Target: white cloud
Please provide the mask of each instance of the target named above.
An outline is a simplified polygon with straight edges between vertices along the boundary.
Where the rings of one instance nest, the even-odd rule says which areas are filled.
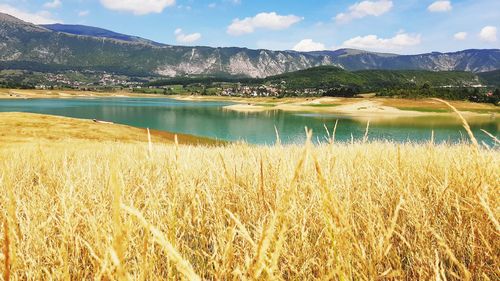
[[[280,30],[285,29],[296,23],[301,21],[303,18],[293,15],[289,15],[285,16],[279,15],[274,12],[269,13],[260,13],[253,17],[248,17],[241,20],[237,18],[229,25],[227,29],[227,33],[234,36],[252,33],[259,28],[263,29]]]
[[[89,15],[90,13],[90,11],[88,10],[81,10],[83,11],[79,11],[78,14],[79,17],[84,17]]]
[[[417,45],[421,43],[421,35],[412,35],[405,33],[400,33],[391,38],[380,38],[375,35],[360,36],[352,38],[348,40],[343,43],[342,47],[347,48],[354,48],[366,50],[376,50],[380,51],[395,50],[399,50],[404,48],[413,46]]]
[[[363,1],[355,4],[349,7],[348,12],[344,13],[340,13],[336,15],[335,20],[339,23],[345,23],[350,21],[356,19],[362,18],[368,16],[380,16],[386,13],[391,10],[393,6],[393,2],[388,0],[379,0],[377,1]]]
[[[122,11],[127,12],[131,12],[136,15],[144,15],[152,13],[161,13],[166,7],[171,6],[175,4],[175,0],[100,0],[103,6],[111,10]]]
[[[34,13],[29,12],[18,9],[7,4],[0,4],[0,12],[8,14],[20,19],[24,21],[36,24],[48,24],[57,23],[57,22],[61,23],[62,21],[54,18],[50,12],[46,11],[41,11]]]
[[[493,26],[485,26],[480,32],[479,34],[479,38],[484,41],[489,42],[496,42],[497,40],[497,28]]]
[[[213,3],[208,4],[208,7],[211,8],[216,8],[217,4],[215,2]]]
[[[192,7],[188,5],[178,5],[177,8],[182,10],[183,9],[187,11],[191,11],[192,9]]]
[[[464,40],[466,39],[468,34],[466,33],[468,32],[459,32],[455,34],[454,33],[454,38],[457,40]]]
[[[450,11],[452,10],[452,6],[451,1],[437,1],[428,6],[428,10],[431,12],[445,12]]]
[[[174,33],[176,36],[176,41],[179,43],[192,43],[197,41],[201,38],[201,34],[200,33],[184,34],[181,28],[177,28]]]
[[[317,51],[326,50],[326,48],[324,44],[317,42],[315,42],[311,39],[303,39],[293,47],[293,49],[294,51],[305,52]]]
[[[53,9],[61,7],[62,3],[61,0],[54,0],[50,2],[46,2],[43,6],[45,8],[49,9]]]

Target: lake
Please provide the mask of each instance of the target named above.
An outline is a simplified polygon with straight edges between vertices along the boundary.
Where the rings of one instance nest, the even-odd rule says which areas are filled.
[[[339,119],[336,140],[346,141],[363,138],[367,120],[332,114],[320,114],[277,111],[270,111],[258,113],[243,113],[227,110],[222,107],[232,104],[227,102],[193,101],[181,101],[165,98],[101,98],[97,99],[56,99],[0,100],[0,112],[27,112],[90,119],[96,119],[134,126],[207,137],[230,141],[241,140],[256,144],[273,144],[276,139],[275,126],[283,143],[302,143],[305,139],[304,126],[313,129],[315,140],[324,140],[326,133],[324,124],[332,131],[335,122]],[[395,119],[370,120],[369,139],[385,139],[401,142],[410,141],[421,142],[430,140],[433,130],[436,142],[457,142],[468,138],[458,119],[453,117],[433,117],[403,117]],[[483,129],[498,137],[500,120],[492,116],[471,121],[471,126],[478,140],[491,144],[492,139],[479,130]]]

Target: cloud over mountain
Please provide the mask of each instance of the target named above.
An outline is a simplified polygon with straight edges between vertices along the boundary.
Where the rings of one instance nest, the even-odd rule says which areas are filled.
[[[352,48],[356,48],[370,50],[377,50],[381,51],[388,50],[399,50],[403,48],[417,45],[421,43],[421,35],[413,35],[405,33],[400,33],[390,38],[380,38],[376,35],[359,36],[352,38],[348,40],[343,43],[343,47]]]
[[[349,7],[348,11],[344,13],[339,13],[334,19],[339,23],[345,23],[355,19],[359,19],[368,16],[380,16],[386,13],[392,9],[393,5],[393,1],[383,0],[377,1],[363,1],[355,4]]]
[[[452,10],[452,6],[451,1],[437,1],[428,6],[428,10],[431,12],[447,12]]]
[[[484,26],[486,27],[482,28],[479,34],[479,38],[484,41],[489,42],[496,42],[497,40],[497,28],[493,26]]]
[[[176,37],[176,41],[179,43],[193,43],[197,41],[201,38],[201,34],[200,33],[184,34],[183,30],[181,28],[177,28],[174,33]]]
[[[324,44],[323,43],[315,42],[311,39],[303,39],[293,47],[294,52],[295,51],[306,52],[317,51],[326,50],[326,48]]]
[[[130,12],[136,15],[144,15],[152,13],[161,13],[166,7],[171,6],[175,4],[175,0],[101,0],[102,5],[107,8],[111,10],[121,11],[126,12]]]
[[[280,30],[285,29],[291,26],[296,23],[300,22],[303,18],[293,15],[285,15],[287,16],[280,15],[275,12],[268,13],[260,13],[252,17],[247,17],[243,19],[234,19],[232,23],[228,26],[227,31],[228,34],[235,36],[252,33],[257,29]]]
[[[468,32],[459,32],[455,34],[454,33],[454,38],[457,40],[464,40],[466,39],[468,34],[466,33]]]
[[[47,2],[42,6],[45,8],[49,9],[53,9],[58,8],[62,6],[62,4],[61,0],[55,0]]]

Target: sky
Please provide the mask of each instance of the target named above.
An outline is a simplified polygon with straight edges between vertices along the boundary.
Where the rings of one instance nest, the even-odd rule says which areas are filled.
[[[343,0],[197,0],[0,0],[0,11],[37,24],[57,23],[78,24],[100,27],[121,33],[138,36],[166,44],[196,46],[229,47],[245,47],[253,49],[294,50],[300,51],[333,50],[341,48],[353,48],[381,52],[408,54],[432,52],[448,52],[474,48],[479,49],[500,48],[500,0],[456,0],[446,1],[424,0],[367,0],[363,1]]]

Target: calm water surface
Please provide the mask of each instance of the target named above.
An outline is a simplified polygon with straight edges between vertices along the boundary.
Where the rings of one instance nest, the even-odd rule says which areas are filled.
[[[250,143],[261,144],[273,144],[276,138],[275,126],[278,130],[283,143],[300,143],[305,140],[304,127],[313,128],[316,140],[323,140],[326,135],[324,124],[332,130],[335,121],[339,120],[336,139],[346,141],[352,138],[358,139],[363,137],[367,120],[339,115],[302,113],[275,111],[259,113],[242,113],[226,110],[222,107],[231,104],[223,102],[203,102],[181,101],[164,98],[102,98],[98,99],[40,99],[18,100],[0,100],[0,112],[27,112],[57,115],[77,118],[96,119],[134,126],[214,138],[225,140],[244,140]],[[457,142],[466,139],[466,134],[457,119],[452,117],[407,117],[387,120],[371,120],[369,139],[387,139],[397,141],[429,141],[433,130],[437,142]],[[491,116],[471,121],[471,126],[478,139],[491,144],[491,139],[481,132],[482,128],[499,137],[500,119]]]

